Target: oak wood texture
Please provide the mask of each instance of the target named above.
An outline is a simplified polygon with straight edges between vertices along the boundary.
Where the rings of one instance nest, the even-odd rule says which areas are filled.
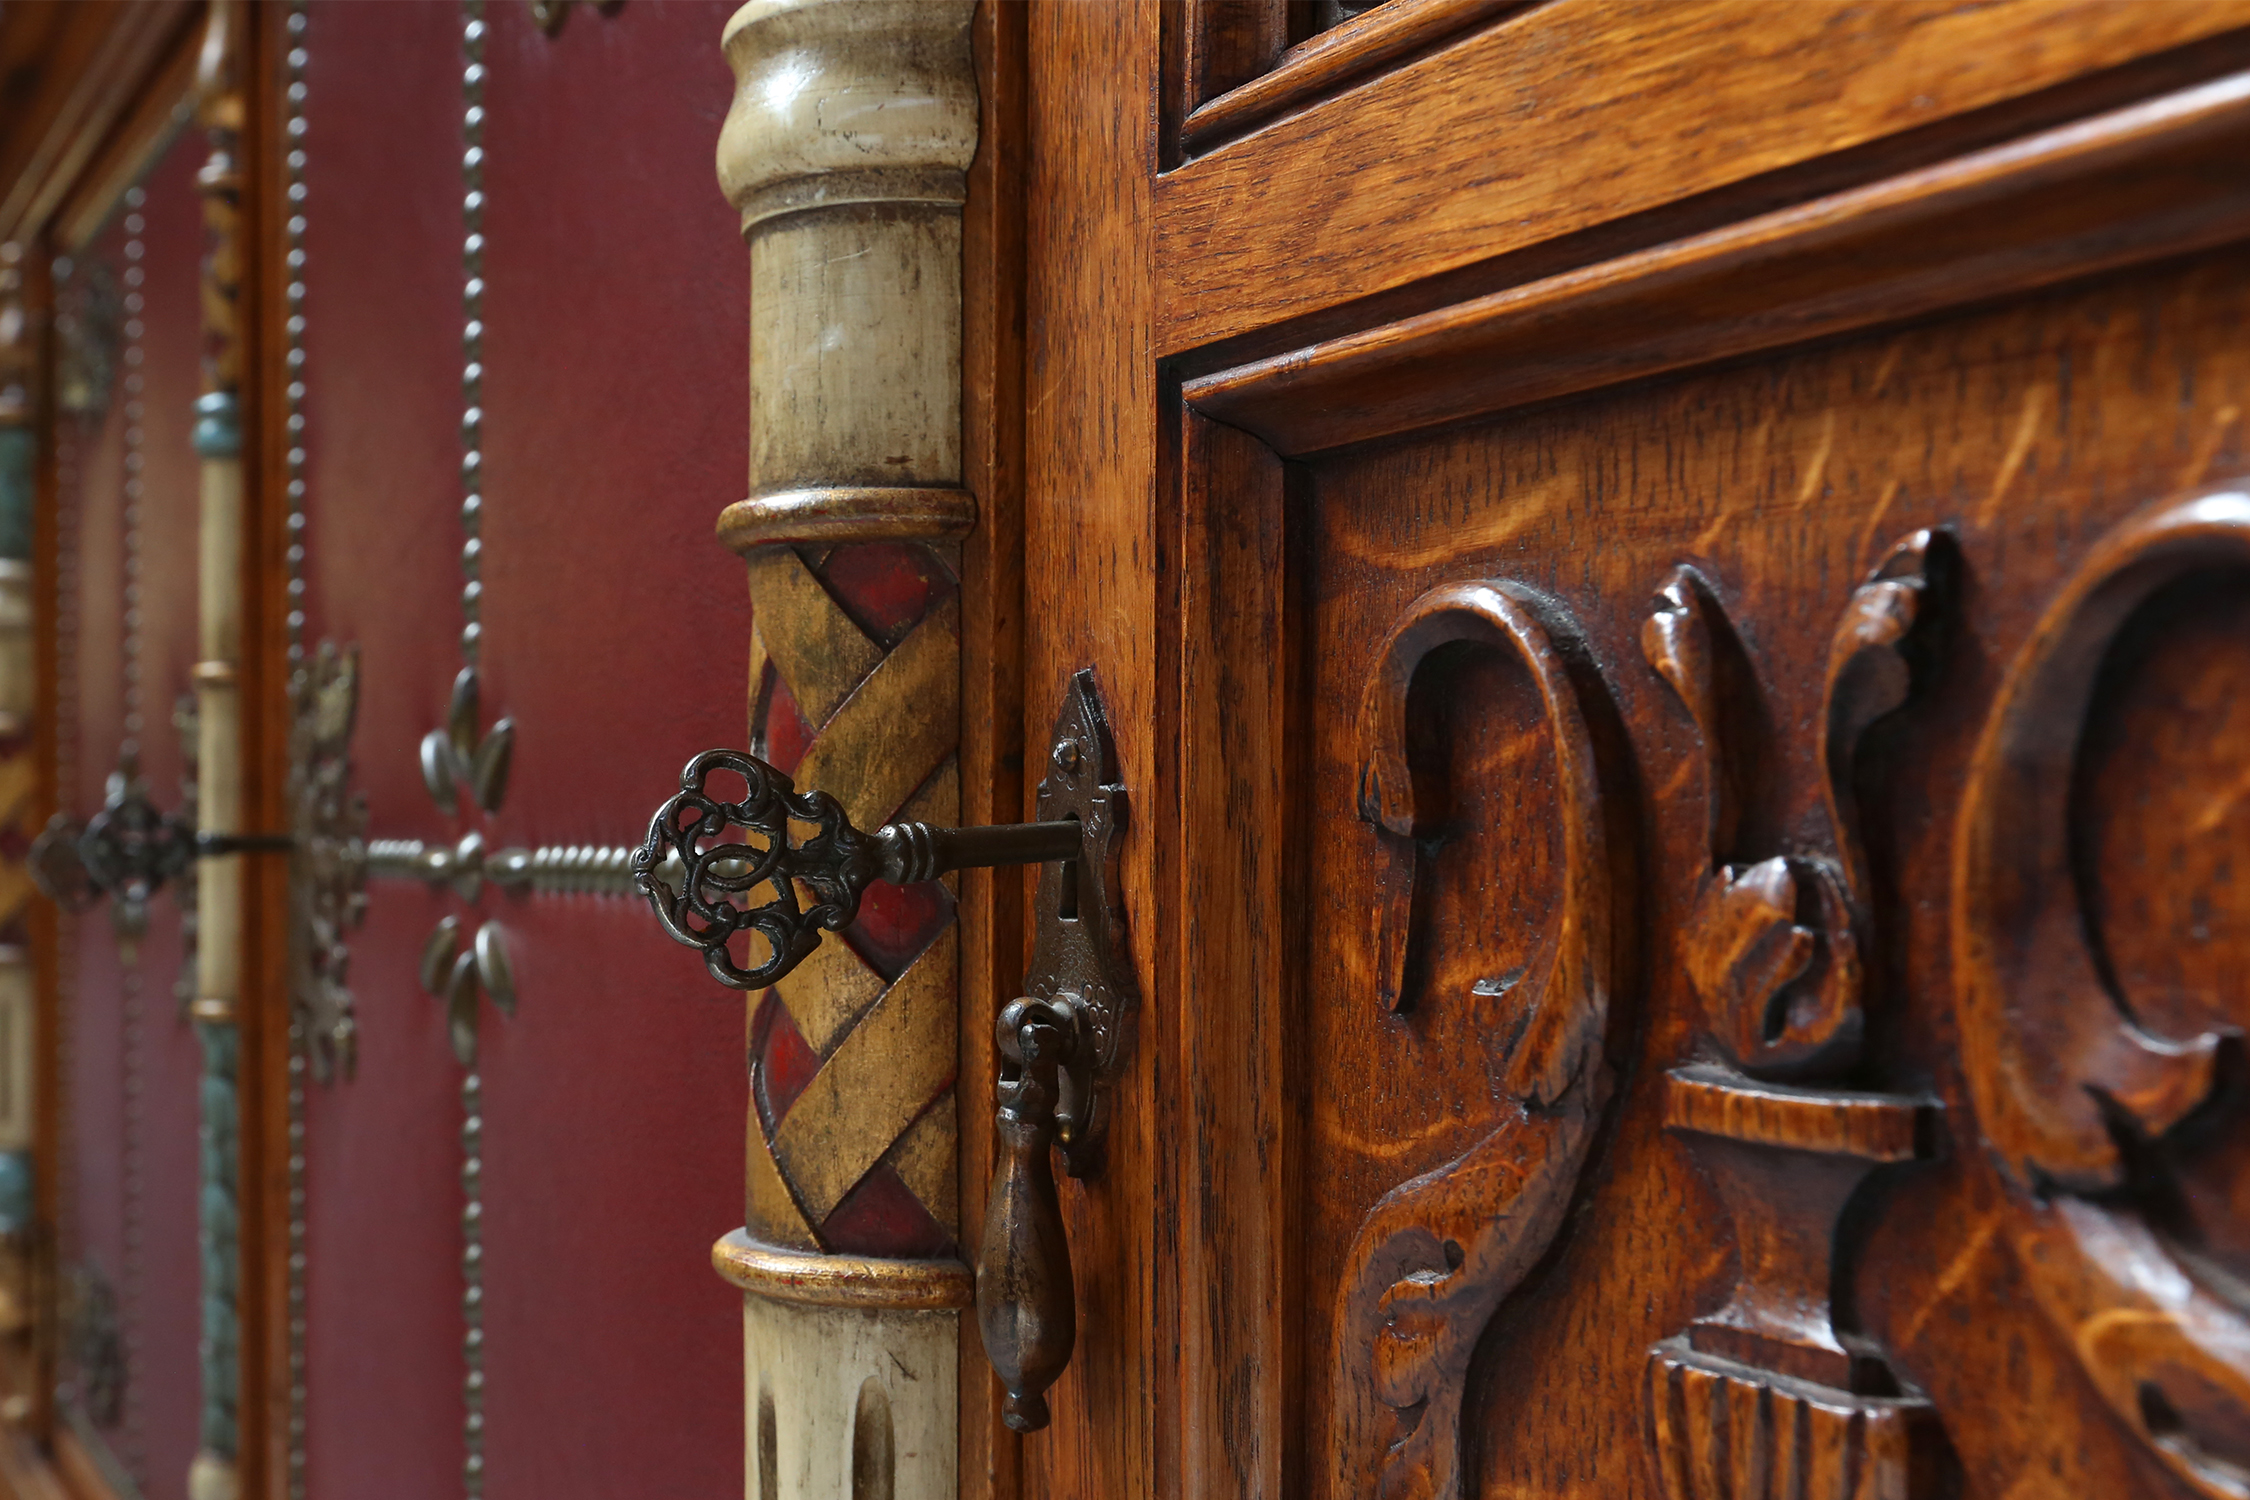
[[[1469,1361],[1496,1306],[1520,1286],[1558,1233],[1614,1082],[1604,1055],[1613,994],[1632,969],[1632,845],[1615,715],[1573,620],[1555,603],[1506,580],[1444,584],[1409,604],[1378,647],[1358,728],[1359,815],[1388,847],[1378,879],[1377,995],[1387,1011],[1408,1010],[1416,997],[1407,982],[1445,933],[1429,916],[1430,847],[1454,811],[1449,769],[1430,754],[1435,736],[1413,719],[1431,714],[1431,657],[1472,647],[1513,656],[1532,679],[1554,748],[1555,819],[1560,843],[1556,927],[1535,971],[1518,977],[1510,1035],[1493,1056],[1503,1107],[1494,1129],[1452,1160],[1388,1191],[1356,1226],[1338,1276],[1332,1494],[1449,1495],[1464,1493],[1463,1415]]]
[[[2206,6],[1640,6],[1562,2],[1486,23],[1279,107],[1237,137],[1196,136],[1198,24],[1271,44],[1236,12],[1064,6],[1031,15],[1026,516],[1027,686],[1090,663],[1102,674],[1137,790],[1179,814],[1127,847],[1128,892],[1150,1005],[1112,1177],[1063,1202],[1079,1282],[1077,1352],[1023,1458],[1023,1494],[1998,1497],[2042,1492],[2166,1497],[2237,1462],[2231,1373],[2210,1350],[2224,1278],[2160,1240],[2184,1222],[2231,1276],[2248,1237],[2228,1227],[2244,1154],[2211,1106],[2128,1160],[2146,1197],[2104,1220],[2071,1197],[2049,1240],[2059,1279],[2026,1271],[2012,1187],[1985,1146],[1953,998],[1954,821],[1967,764],[2008,663],[2102,532],[2241,472],[2244,391],[2239,13]],[[1541,979],[1570,941],[1566,736],[1507,652],[1440,651],[1401,734],[1445,804],[1377,839],[1363,820],[1365,686],[1417,598],[1498,584],[1570,621],[1619,727],[1601,815],[1627,844],[1621,969],[1597,1036],[1618,1080],[1609,1108],[1574,1120],[1511,1104],[1510,1069],[1567,1062],[1534,1037]],[[2214,666],[2150,625],[2131,638],[2157,654],[2100,787],[2071,806],[2144,875],[2092,893],[2148,1003],[2210,1032],[2225,1015],[2203,947],[2237,931],[2220,866],[2242,843],[2221,760],[2184,726],[2221,725],[2245,655],[2203,574],[2167,617]],[[1533,1248],[1455,1328],[1352,1312],[1360,1225],[1521,1115],[1583,1150],[1534,1215],[1470,1223]],[[1401,1302],[1462,1283],[1474,1246],[1436,1242]],[[2164,1305],[2120,1304],[2106,1288],[2135,1266],[2202,1290]],[[2175,1375],[2133,1414],[2125,1375],[2193,1355],[2211,1382]],[[1644,645],[1653,589],[1704,640]],[[2148,832],[2126,795],[2178,809],[2197,835]],[[1698,905],[1740,879],[1745,920],[1714,925]],[[2178,790],[2138,761],[2147,746],[2194,772]]]
[[[1145,231],[1151,222],[1160,49],[1156,3],[1031,8],[1027,70],[1025,434],[1025,744],[1040,745],[1052,701],[1072,672],[1093,668],[1147,829],[1180,805],[1168,728],[1173,646],[1144,623],[1168,616],[1176,584],[1159,563],[1172,546],[1159,504],[1158,379],[1148,340],[1156,297]],[[1143,1335],[1168,1326],[1166,1266],[1182,1245],[1157,1186],[1176,1171],[1157,1079],[1160,1059],[1173,1055],[1177,992],[1164,966],[1181,922],[1164,859],[1169,840],[1127,837],[1121,874],[1134,964],[1146,986],[1140,1040],[1118,1086],[1103,1175],[1061,1188],[1082,1332],[1070,1365],[1049,1394],[1053,1425],[1023,1445],[1022,1493],[1037,1497],[1161,1494],[1174,1485],[1176,1435],[1197,1429],[1167,1415],[1167,1393],[1177,1389],[1168,1340]]]
[[[2047,605],[2003,678],[1971,764],[1961,815],[1953,888],[1956,980],[1967,1073],[1987,1140],[2009,1183],[2009,1229],[2042,1312],[2052,1320],[2119,1421],[2194,1492],[2218,1498],[2238,1489],[2250,1411],[2250,1315],[2221,1273],[2199,1272],[2190,1247],[2172,1238],[2182,1212],[2166,1202],[2168,1165],[2135,1156],[2187,1135],[2180,1127],[2219,1090],[2219,1052],[2237,1032],[2228,1016],[2162,1034],[2148,1030],[2111,966],[2103,927],[2088,922],[2079,892],[2120,869],[2088,870],[2071,846],[2089,802],[2074,776],[2078,745],[2097,706],[2106,657],[2134,615],[2170,587],[2202,571],[2239,585],[2250,556],[2250,497],[2233,487],[2133,517],[2109,532]],[[2225,1211],[2190,1190],[2189,1216]],[[2153,878],[2191,881],[2204,872],[2174,870]]]
[[[963,209],[962,396],[963,484],[976,496],[978,523],[962,546],[962,652],[961,815],[965,825],[1026,821],[1023,693],[1024,580],[1022,571],[1025,265],[1023,175],[1028,151],[1024,128],[1028,7],[980,5],[971,22],[979,108],[978,151],[969,168]],[[971,870],[960,873],[961,999],[959,1098],[992,1098],[999,1069],[989,1036],[973,1020],[1018,993],[1028,941],[1026,878],[1015,870]],[[963,1495],[1013,1497],[1018,1490],[1019,1437],[1004,1424],[1004,1389],[991,1373],[978,1331],[962,1318],[959,1357],[959,1473]],[[965,1255],[977,1255],[994,1152],[992,1120],[981,1108],[960,1115],[959,1202]]]
[[[1280,50],[1288,35],[1287,6],[1268,0],[1237,0],[1230,15],[1223,4],[1206,4],[1183,18],[1188,54],[1189,109],[1179,131],[1183,146],[1193,151],[1232,137],[1289,108],[1308,103],[1371,72],[1438,45],[1470,27],[1522,6],[1523,0],[1390,0]]]
[[[2023,0],[1972,9],[1926,0],[1846,10],[1823,4],[1773,6],[1709,0],[1680,4],[1563,0],[1509,19],[1168,173],[1157,188],[1158,349],[1174,354],[1470,266],[1514,250],[1803,163],[2250,23],[2250,10],[2228,1],[2164,6]],[[1505,166],[1495,167],[1493,145],[1505,141]]]
[[[1186,394],[1201,408],[1294,453],[1362,441],[1798,341],[2239,237],[2250,220],[2250,194],[2227,168],[2250,140],[2250,74],[2237,74],[2007,144],[1394,323],[1190,379]]]

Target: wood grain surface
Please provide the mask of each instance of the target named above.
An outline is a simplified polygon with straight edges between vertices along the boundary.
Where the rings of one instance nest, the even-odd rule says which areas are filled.
[[[1128,844],[1128,885],[1148,989],[1125,1157],[1069,1212],[1081,1351],[1022,1470],[1029,1494],[1797,1497],[2219,1496],[2250,1457],[2234,1266],[2250,1263],[2231,1070],[2099,1107],[2051,1067],[2030,1091],[2096,1137],[2104,1117],[2131,1127],[2080,1195],[2046,1208],[1987,1131],[1987,1069],[1958,998],[1962,798],[1998,711],[2011,666],[2140,517],[2222,492],[2246,465],[2242,11],[2222,5],[1642,5],[1560,0],[1293,89],[1285,26],[1257,7],[1058,7],[1031,20],[1026,521],[1027,693],[1088,662],[1105,675],[1133,794],[1177,814]],[[2159,1050],[2243,1025],[2216,966],[2239,954],[2234,690],[2248,672],[2236,563],[2193,563],[2126,624],[2099,701],[2049,716],[2061,746],[2094,722],[2098,754],[2062,802],[1993,824],[2001,888],[2051,893],[2074,880]],[[1412,812],[1370,837],[1365,690],[1414,601],[1471,585],[1499,587],[1570,630],[1617,739],[1596,803],[1623,859],[1619,951],[1592,1028],[1617,1080],[1607,1107],[1568,1114],[1572,1030],[1547,1026],[1544,977],[1582,941],[1569,739],[1520,662],[1442,642],[1399,703]],[[1449,1220],[1432,1186],[1494,1139],[1537,1192]],[[1374,1303],[1354,1292],[1372,1244],[1406,1233],[1426,1255]],[[1300,51],[1406,26],[1431,7],[1378,8]],[[1485,1281],[1478,1233],[1529,1248]],[[2046,972],[2028,936],[1999,951]],[[2059,846],[2065,866],[2005,864]]]
[[[1171,614],[1171,507],[1157,503],[1163,437],[1151,333],[1157,301],[1148,236],[1154,186],[1159,8],[1155,0],[1035,7],[1030,18],[1028,69],[1025,488],[1025,747],[1044,758],[1046,726],[1072,672],[1093,668],[1134,803],[1161,818],[1176,804],[1171,731],[1177,648],[1149,626]],[[1123,849],[1123,888],[1135,964],[1146,983],[1139,1029],[1116,1088],[1105,1171],[1061,1188],[1078,1298],[1080,1336],[1069,1368],[1049,1393],[1054,1426],[1024,1445],[1023,1494],[1043,1500],[1167,1493],[1176,1486],[1176,1434],[1166,1303],[1177,1284],[1166,1272],[1179,1253],[1176,1206],[1158,1185],[1173,1179],[1159,1081],[1171,1051],[1178,991],[1169,971],[1180,914],[1172,902],[1168,839],[1128,834]]]
[[[1857,6],[1722,0],[1561,0],[1500,23],[1185,165],[1162,179],[1156,200],[1161,351],[1177,353],[1468,266],[1508,252],[1895,135],[2250,23],[2250,8],[2231,1],[2145,5],[2123,0],[2010,0],[1972,7],[1936,0]]]

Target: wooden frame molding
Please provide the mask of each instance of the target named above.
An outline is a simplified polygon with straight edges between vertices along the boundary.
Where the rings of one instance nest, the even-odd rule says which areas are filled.
[[[1476,31],[1454,44],[1289,116],[1163,176],[1156,187],[1157,353],[1169,357],[1461,272],[1570,235],[1855,150],[1934,122],[1997,106],[2250,23],[2250,6],[2235,0],[2172,8],[2013,0],[1975,9],[1913,0],[1855,11],[1846,25],[1825,5],[1743,8],[1715,0],[1618,5],[1606,0],[1560,0]],[[1519,171],[1495,173],[1487,149],[1495,132],[1506,132]],[[1694,122],[1645,106],[1651,97],[1696,101]],[[1835,109],[1835,78],[1850,76],[1855,109]],[[2071,47],[2042,44],[2064,31]]]
[[[1185,399],[1209,416],[1246,428],[1292,456],[1367,441],[1938,310],[1968,301],[2224,243],[2250,232],[2250,185],[2226,167],[2250,147],[2250,73],[2242,73],[1693,238],[1186,381]]]

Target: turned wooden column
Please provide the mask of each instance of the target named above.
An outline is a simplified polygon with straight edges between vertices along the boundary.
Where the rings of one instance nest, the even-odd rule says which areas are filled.
[[[199,456],[199,653],[193,672],[198,724],[197,825],[202,833],[242,832],[242,772],[238,677],[241,656],[244,481],[240,419],[241,360],[241,138],[245,113],[241,60],[242,13],[233,0],[213,0],[199,63],[199,118],[209,137],[210,155],[198,178],[204,206],[205,254],[202,271],[203,369],[192,440]],[[200,1443],[188,1477],[189,1500],[233,1500],[239,1492],[239,1026],[243,875],[240,855],[198,859],[195,866],[198,938],[193,1016],[202,1048],[199,1235],[201,1315]]]
[[[976,516],[961,476],[961,207],[978,124],[965,0],[752,0],[727,25],[723,45],[739,84],[717,151],[720,184],[740,213],[751,265],[749,493],[719,518],[719,538],[746,559],[752,618],[750,712],[753,749],[806,785],[834,793],[862,828],[898,817],[957,822],[960,653],[958,546]],[[970,1277],[957,1252],[958,944],[951,889],[927,885],[872,894],[846,942],[829,942],[775,988],[749,998],[753,1084],[744,1232],[720,1243],[714,1260],[745,1292],[749,1494],[810,1500],[864,1493],[947,1498],[955,1492],[958,1310],[970,1301]]]

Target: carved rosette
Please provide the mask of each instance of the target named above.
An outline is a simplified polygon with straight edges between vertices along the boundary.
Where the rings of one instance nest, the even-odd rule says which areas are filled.
[[[2201,1496],[2235,1500],[2250,1493],[2250,1301],[2240,1281],[2189,1245],[2165,1204],[2167,1162],[2194,1147],[2180,1138],[2220,1087],[2231,1026],[2161,1037],[2135,1020],[2092,922],[2073,857],[2073,774],[2104,660],[2137,609],[2189,575],[2250,566],[2250,494],[2219,492],[2132,519],[2107,535],[2044,611],[2005,675],[1974,755],[1955,844],[1953,967],[1963,1063],[1985,1144],[2007,1189],[2009,1238],[2039,1306],[2104,1403],[2154,1460]]]
[[[749,493],[719,518],[719,537],[746,560],[752,609],[750,704],[752,750],[806,785],[832,791],[858,827],[904,817],[945,825],[957,822],[960,652],[957,546],[975,518],[961,475],[961,209],[978,126],[966,0],[752,0],[725,27],[724,48],[738,85],[717,149],[720,185],[741,214],[751,279]],[[871,890],[854,925],[750,1004],[752,1086],[744,1241],[720,1263],[745,1290],[752,1493],[823,1497],[852,1490],[855,1436],[877,1396],[886,1433],[928,1435],[898,1451],[897,1494],[953,1493],[956,1312],[968,1300],[969,1276],[957,1258],[958,947],[949,885]],[[885,1276],[878,1267],[919,1261],[933,1276]],[[852,1373],[856,1402],[842,1393],[835,1368]]]
[[[1673,1070],[1667,1079],[1666,1126],[1684,1139],[1728,1210],[1739,1250],[1737,1279],[1727,1303],[1649,1351],[1645,1414],[1652,1457],[1665,1500],[1780,1500],[1812,1494],[1922,1500],[1941,1492],[1948,1458],[1932,1404],[1901,1383],[1878,1346],[1835,1321],[1836,1267],[1850,1263],[1839,1241],[1847,1205],[1874,1171],[1929,1156],[1935,1102],[1838,1086],[1862,1056],[1867,1002],[1878,992],[1873,904],[1852,789],[1857,743],[1870,725],[1907,703],[1916,636],[1938,601],[1949,541],[1921,531],[1900,542],[1852,594],[1832,635],[1816,744],[1827,836],[1820,844],[1767,853],[1739,847],[1753,758],[1728,732],[1755,721],[1756,675],[1709,580],[1683,565],[1661,587],[1643,633],[1644,656],[1690,717],[1697,751],[1684,794],[1698,803],[1709,855],[1680,935],[1681,961],[1703,1011],[1706,1060]]]

